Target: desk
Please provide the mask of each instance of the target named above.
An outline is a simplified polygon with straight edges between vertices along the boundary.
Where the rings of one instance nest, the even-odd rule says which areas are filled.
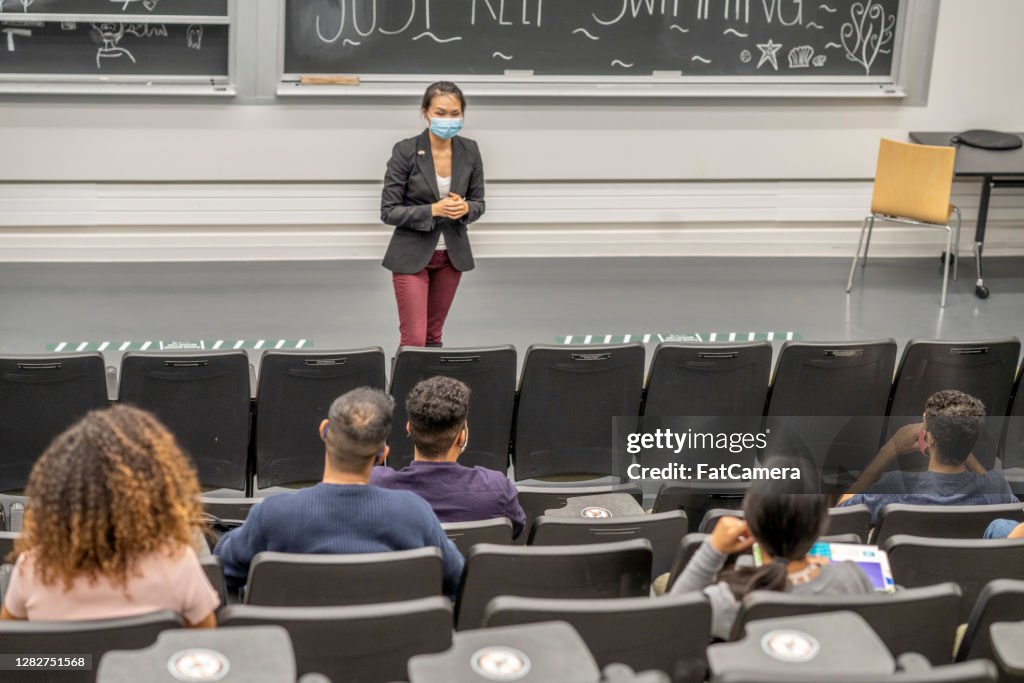
[[[1024,188],[1024,148],[1006,151],[993,151],[974,148],[961,144],[957,149],[955,175],[962,177],[977,177],[982,179],[982,186],[974,244],[974,252],[978,274],[975,293],[978,297],[984,299],[989,296],[989,289],[984,285],[982,270],[982,255],[991,194],[992,190],[1002,188]],[[950,139],[958,133],[952,132],[910,132],[910,138],[914,143],[937,146],[951,146]]]

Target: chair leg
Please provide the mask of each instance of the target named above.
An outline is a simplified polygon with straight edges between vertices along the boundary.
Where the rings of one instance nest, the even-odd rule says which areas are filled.
[[[961,235],[962,215],[960,209],[954,206],[955,222],[954,251],[953,276],[953,280],[958,281],[958,268],[960,260],[960,243]]]
[[[850,293],[852,289],[854,276],[864,241],[867,224],[867,218],[862,222],[862,226],[856,251],[852,262],[847,285],[846,292]]]
[[[865,267],[868,259],[868,253],[875,219],[873,215],[867,218],[867,239],[864,247],[863,260],[861,264],[861,268]]]
[[[947,243],[944,262],[943,281],[940,307],[944,308],[946,304],[947,291],[948,285],[950,265],[952,258],[952,241],[953,229],[947,226]]]

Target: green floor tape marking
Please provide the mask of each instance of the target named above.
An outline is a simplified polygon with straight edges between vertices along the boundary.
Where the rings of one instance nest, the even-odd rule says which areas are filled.
[[[568,345],[616,344],[635,342],[651,343],[670,342],[699,343],[717,343],[763,341],[784,341],[801,339],[800,332],[788,331],[718,331],[666,334],[662,333],[562,335],[556,338],[556,343]]]
[[[188,351],[233,350],[241,349],[256,350],[306,349],[314,347],[313,341],[308,339],[250,339],[246,340],[232,339],[209,339],[205,340],[174,340],[170,341],[152,340],[133,341],[127,340],[101,341],[64,341],[46,344],[46,350],[52,352],[96,352],[157,351]]]

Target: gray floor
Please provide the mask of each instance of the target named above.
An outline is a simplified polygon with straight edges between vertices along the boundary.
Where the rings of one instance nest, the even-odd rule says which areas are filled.
[[[793,330],[809,341],[894,337],[902,343],[910,338],[975,339],[1024,334],[1024,258],[988,259],[986,277],[993,295],[985,302],[974,297],[974,264],[965,263],[959,282],[952,283],[947,309],[939,310],[940,259],[872,260],[849,298],[844,291],[848,259],[714,258],[596,258],[592,259],[489,259],[464,277],[446,329],[446,346],[515,344],[522,354],[530,343],[554,343],[559,335]],[[350,348],[378,345],[391,352],[398,344],[397,321],[389,274],[373,261],[137,264],[0,264],[0,353],[40,353],[52,342],[76,340],[183,340],[221,338],[311,339],[318,348]],[[116,365],[119,353],[107,356]]]

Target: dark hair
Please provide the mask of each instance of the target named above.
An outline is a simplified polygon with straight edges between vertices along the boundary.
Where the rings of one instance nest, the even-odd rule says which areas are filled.
[[[356,472],[365,468],[368,460],[374,457],[383,447],[391,430],[394,401],[392,397],[377,389],[362,387],[350,391],[336,399],[330,407],[328,415],[329,424],[326,440],[328,454],[334,466],[345,472]]]
[[[936,458],[941,464],[954,466],[963,464],[969,456],[979,437],[984,424],[986,412],[985,406],[979,399],[958,390],[944,390],[932,394],[927,400],[925,410],[925,429],[933,437],[936,453]]]
[[[449,377],[438,376],[419,382],[410,392],[406,400],[406,408],[410,425],[410,433],[419,452],[427,458],[435,458],[443,456],[451,447],[459,433],[465,426],[468,412],[470,391],[467,385],[460,381]]]
[[[464,113],[467,105],[466,99],[462,91],[455,83],[448,81],[437,81],[428,86],[423,96],[421,104],[421,110],[425,111],[429,109],[435,97],[443,95],[450,95],[457,98]]]

